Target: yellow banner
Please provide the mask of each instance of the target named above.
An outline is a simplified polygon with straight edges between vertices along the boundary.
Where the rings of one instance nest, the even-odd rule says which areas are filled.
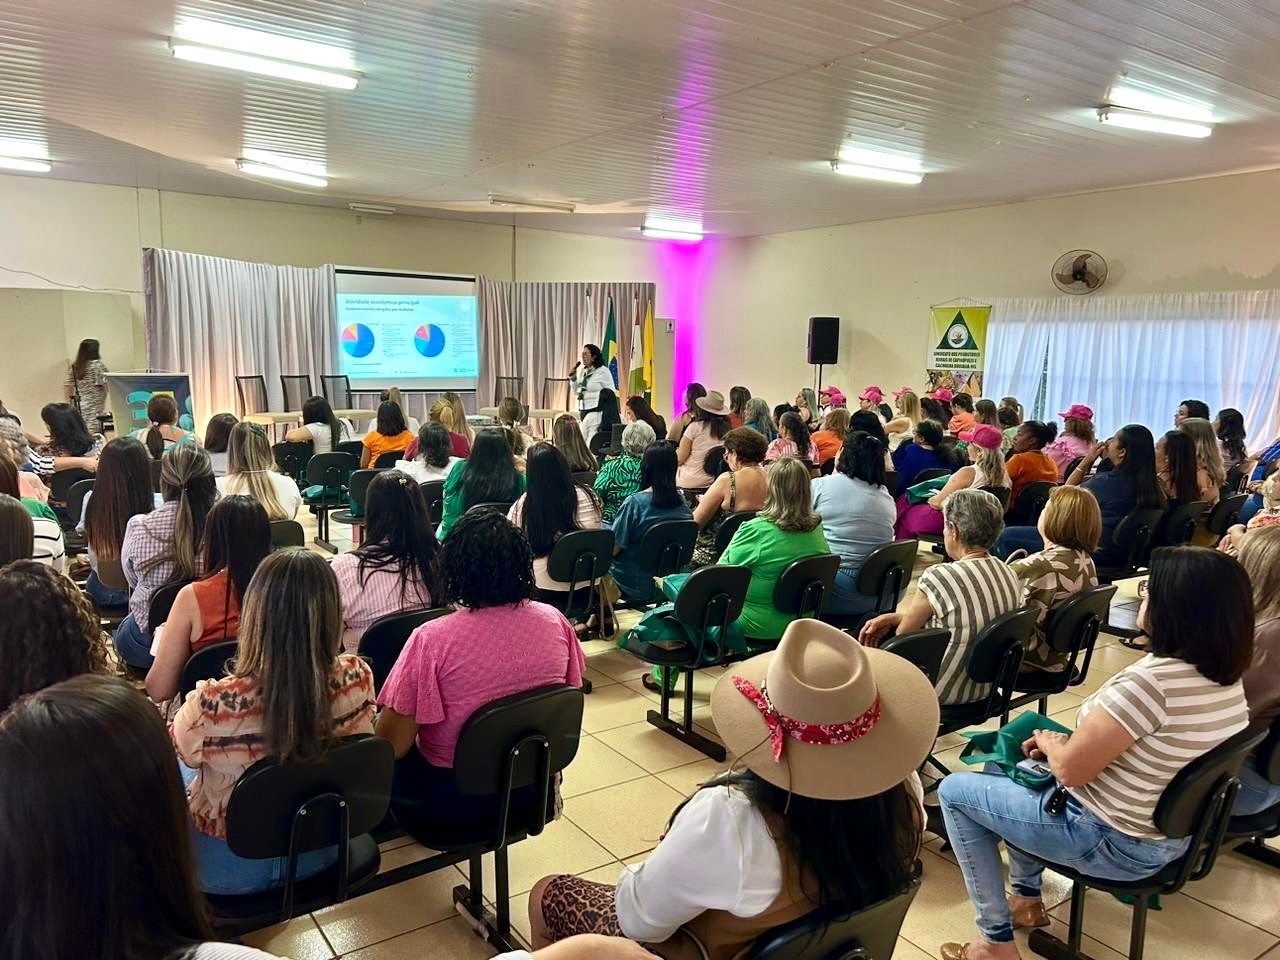
[[[930,328],[927,370],[931,391],[944,387],[956,392],[962,391],[981,397],[988,323],[991,308],[987,305],[977,306],[941,306],[931,308],[932,319]]]

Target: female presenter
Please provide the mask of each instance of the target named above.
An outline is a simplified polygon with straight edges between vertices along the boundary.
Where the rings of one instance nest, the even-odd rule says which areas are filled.
[[[599,428],[602,416],[598,410],[600,390],[607,388],[616,391],[616,384],[598,346],[588,343],[583,348],[580,362],[571,375],[572,383],[576,394],[582,431],[588,444]]]
[[[66,401],[77,405],[91,435],[103,432],[101,422],[106,403],[106,368],[101,359],[99,341],[95,339],[83,339],[79,345],[76,357],[68,367],[64,385]]]

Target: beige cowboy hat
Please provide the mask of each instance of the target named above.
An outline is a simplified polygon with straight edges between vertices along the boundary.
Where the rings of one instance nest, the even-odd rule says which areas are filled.
[[[932,684],[916,665],[890,652],[865,648],[849,635],[818,620],[804,619],[791,622],[775,650],[744,661],[727,671],[716,684],[711,697],[712,717],[721,739],[743,765],[768,782],[802,796],[830,801],[876,796],[904,781],[926,758],[938,733],[939,703]]]
[[[726,404],[723,394],[717,391],[709,391],[706,396],[696,399],[695,403],[703,410],[714,415],[728,416],[732,411]]]

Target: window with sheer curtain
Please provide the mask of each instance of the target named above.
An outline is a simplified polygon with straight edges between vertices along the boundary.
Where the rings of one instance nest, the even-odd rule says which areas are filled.
[[[1235,406],[1244,416],[1251,449],[1270,443],[1280,429],[1280,290],[1241,292],[1100,297],[1000,298],[992,300],[986,382],[989,396],[1017,395],[1030,412],[1033,399],[1042,392],[1044,417],[1052,419],[1074,402],[1092,406],[1100,435],[1105,437],[1128,422],[1143,423],[1157,435],[1171,427],[1179,402],[1191,398],[1204,400],[1212,411]]]

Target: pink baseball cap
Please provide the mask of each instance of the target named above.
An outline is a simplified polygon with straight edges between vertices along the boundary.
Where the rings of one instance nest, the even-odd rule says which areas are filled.
[[[882,390],[877,386],[868,386],[859,396],[859,400],[866,400],[876,404],[882,403],[884,398]]]
[[[915,393],[915,388],[908,386],[904,386],[898,390],[892,392],[892,396],[896,399],[908,392]]]
[[[1091,408],[1082,404],[1072,404],[1067,411],[1058,414],[1059,417],[1087,421],[1091,422],[1094,414]]]
[[[938,389],[929,395],[932,399],[942,402],[951,403],[954,399],[954,392],[948,388],[943,387]]]
[[[1001,447],[1003,440],[1002,432],[989,425],[983,424],[968,432],[968,437],[961,435],[968,442],[988,450],[995,450]]]

